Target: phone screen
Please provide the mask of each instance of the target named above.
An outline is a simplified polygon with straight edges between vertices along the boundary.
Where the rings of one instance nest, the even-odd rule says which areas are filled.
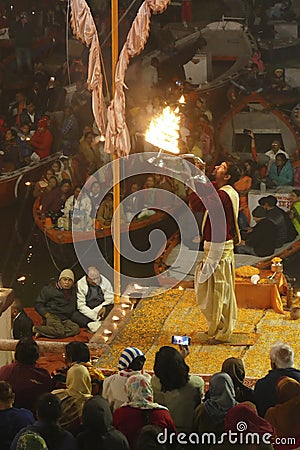
[[[187,336],[183,336],[175,335],[173,336],[172,337],[172,344],[187,345],[187,346],[190,345],[191,338]]]

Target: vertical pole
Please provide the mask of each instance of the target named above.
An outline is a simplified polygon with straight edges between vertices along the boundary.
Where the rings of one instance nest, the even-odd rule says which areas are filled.
[[[121,294],[120,263],[120,254],[118,249],[120,249],[120,211],[119,207],[120,203],[120,162],[117,154],[113,154],[113,191],[114,213],[114,226],[113,230],[114,252],[114,285],[115,303],[119,303]],[[112,34],[112,90],[113,96],[115,91],[115,71],[119,53],[118,44],[118,0],[111,0],[111,12]]]

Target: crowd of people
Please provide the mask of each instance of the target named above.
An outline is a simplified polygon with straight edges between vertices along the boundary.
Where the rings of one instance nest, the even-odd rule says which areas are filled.
[[[75,450],[99,449],[116,450],[184,449],[199,448],[282,449],[298,448],[300,443],[299,403],[300,387],[300,371],[294,367],[294,353],[292,348],[284,343],[274,344],[270,350],[270,369],[267,375],[257,381],[254,387],[247,384],[244,364],[240,358],[230,357],[220,364],[220,372],[211,375],[207,386],[201,376],[191,374],[186,360],[190,351],[188,346],[181,346],[177,349],[169,346],[161,347],[156,353],[152,376],[144,370],[146,358],[142,350],[134,347],[126,347],[120,354],[117,372],[105,377],[97,363],[92,364],[88,344],[74,341],[66,345],[65,354],[66,366],[49,373],[38,365],[39,347],[31,338],[21,338],[17,344],[14,362],[0,368],[0,381],[1,449],[8,450],[22,449]],[[251,434],[256,437],[249,441],[245,438]],[[242,422],[246,424],[243,429],[237,425]],[[238,440],[232,441],[230,436],[238,436]]]

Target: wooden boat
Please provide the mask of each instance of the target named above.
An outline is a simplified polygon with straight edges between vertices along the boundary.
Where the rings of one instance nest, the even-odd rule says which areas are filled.
[[[251,159],[251,141],[248,135],[242,132],[245,128],[254,131],[258,160],[264,163],[264,153],[271,148],[272,139],[278,139],[282,144],[286,152],[291,155],[300,147],[300,138],[290,118],[272,103],[264,95],[252,94],[248,96],[243,96],[239,98],[237,103],[232,105],[232,108],[222,117],[217,128],[216,133],[217,146],[226,154],[231,154],[235,153],[241,160]]]
[[[17,170],[10,172],[4,173],[0,175],[0,206],[1,208],[9,206],[19,199],[22,199],[28,191],[30,185],[40,179],[47,169],[47,168],[51,167],[52,163],[59,158],[60,154],[57,153],[45,158],[36,163],[32,163]]]
[[[50,252],[61,261],[72,264],[77,260],[76,252],[86,253],[85,258],[91,264],[91,255],[97,246],[99,247],[103,257],[110,263],[112,262],[113,245],[111,228],[96,228],[95,230],[76,232],[68,231],[59,229],[52,226],[47,227],[44,220],[41,218],[40,207],[40,202],[38,198],[33,205],[33,214],[34,220],[39,229],[44,235]],[[133,247],[142,252],[148,250],[150,246],[148,238],[150,232],[156,229],[162,230],[168,239],[177,228],[176,222],[170,216],[167,212],[160,210],[154,210],[156,214],[140,219],[134,218],[129,225],[129,238]],[[122,245],[122,236],[128,232],[128,225],[121,225],[121,247]],[[73,243],[76,242],[76,251]],[[87,248],[90,251],[86,252]]]

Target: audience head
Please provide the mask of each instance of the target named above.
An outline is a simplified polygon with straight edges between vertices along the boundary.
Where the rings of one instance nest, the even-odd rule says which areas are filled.
[[[45,441],[40,434],[29,430],[28,431],[24,431],[20,436],[17,442],[16,446],[16,450],[48,450],[48,448]]]
[[[213,173],[218,187],[225,186],[223,185],[228,184],[232,186],[239,180],[241,175],[239,167],[235,164],[229,161],[223,161],[222,163],[216,166]]]
[[[281,369],[293,367],[294,363],[294,352],[293,350],[288,344],[279,342],[273,345],[270,350],[270,355],[271,365],[273,369],[278,368],[276,369]]]
[[[78,363],[82,362],[86,363],[90,361],[90,353],[89,348],[86,344],[82,342],[72,341],[66,345],[66,352],[65,359],[68,365],[69,364],[73,364],[74,362],[78,362]]]
[[[48,126],[48,119],[45,117],[42,118],[38,121],[37,128],[39,132],[44,132],[45,128],[46,130]]]
[[[266,209],[265,209],[261,206],[257,206],[252,212],[252,216],[255,222],[258,222],[265,218],[266,218],[267,212],[266,214]]]
[[[12,407],[14,402],[15,396],[11,386],[8,382],[4,381],[0,381],[0,410],[3,409],[7,409]]]
[[[91,186],[91,192],[94,196],[100,193],[100,185],[98,181],[94,181]]]
[[[26,365],[35,365],[35,364],[39,357],[39,348],[37,344],[32,338],[27,337],[25,338],[21,338],[17,344],[16,347],[15,358],[18,363]]]
[[[137,441],[136,446],[136,450],[166,450],[166,446],[158,442],[158,435],[162,432],[161,428],[155,425],[145,425],[140,431]]]
[[[154,370],[155,375],[159,378],[162,388],[163,392],[171,391],[185,386],[189,379],[189,366],[185,362],[183,357],[179,351],[172,347],[168,346],[164,346],[160,348],[155,357]]]
[[[286,154],[281,153],[277,153],[275,158],[275,162],[277,167],[282,167],[288,160],[286,156],[284,155]]]
[[[130,370],[139,371],[143,369],[144,364],[146,360],[145,356],[142,351],[137,348],[133,347],[126,347],[122,352],[119,359],[118,365],[118,369],[119,371],[124,370]]]
[[[62,289],[71,289],[74,284],[75,279],[73,271],[70,269],[65,269],[60,273],[59,278],[59,284]]]
[[[89,266],[87,272],[87,281],[90,285],[95,286],[100,285],[101,280],[101,276],[100,272],[98,268],[94,266]]]
[[[247,424],[247,428],[244,430],[239,430],[243,435],[249,433],[257,433],[258,435],[269,434],[273,435],[274,431],[270,423],[266,420],[258,416],[256,408],[254,404],[250,402],[243,402],[231,408],[227,413],[225,419],[225,430],[227,433],[231,431],[236,432],[239,428],[239,423],[245,422]],[[249,448],[246,445],[245,448]]]
[[[261,206],[267,210],[269,210],[275,207],[277,203],[277,200],[275,196],[271,195],[268,196],[260,198],[258,202],[260,206]]]
[[[280,148],[280,142],[277,140],[273,140],[272,145],[271,143],[271,148],[275,155],[277,153]]]
[[[300,383],[294,379],[286,376],[284,376],[279,379],[276,386],[277,390],[277,398],[279,403],[284,403],[288,401],[297,396],[300,396]]]
[[[68,179],[64,179],[66,180],[62,180],[60,184],[60,188],[62,193],[65,194],[69,193],[71,189],[71,181]]]
[[[128,396],[128,402],[133,403],[137,406],[142,408],[148,405],[153,402],[153,391],[150,380],[142,374],[137,374],[129,377],[125,385],[125,389]]]
[[[300,189],[296,189],[292,191],[291,194],[291,198],[293,203],[297,201],[299,201],[300,197]]]
[[[112,414],[109,406],[106,400],[98,395],[92,398],[91,398],[86,401],[83,409],[82,420],[83,426],[88,429],[98,434],[105,434],[112,426]]]
[[[59,399],[53,394],[49,393],[45,393],[39,398],[37,406],[37,413],[38,419],[43,421],[52,423],[56,423],[62,414],[61,403]]]
[[[235,387],[243,384],[245,377],[245,370],[243,362],[240,358],[230,357],[223,362],[221,370],[229,375],[231,378]]]
[[[55,176],[51,176],[50,178],[49,176],[48,183],[48,188],[51,190],[57,187],[58,185],[58,181],[56,177]]]

